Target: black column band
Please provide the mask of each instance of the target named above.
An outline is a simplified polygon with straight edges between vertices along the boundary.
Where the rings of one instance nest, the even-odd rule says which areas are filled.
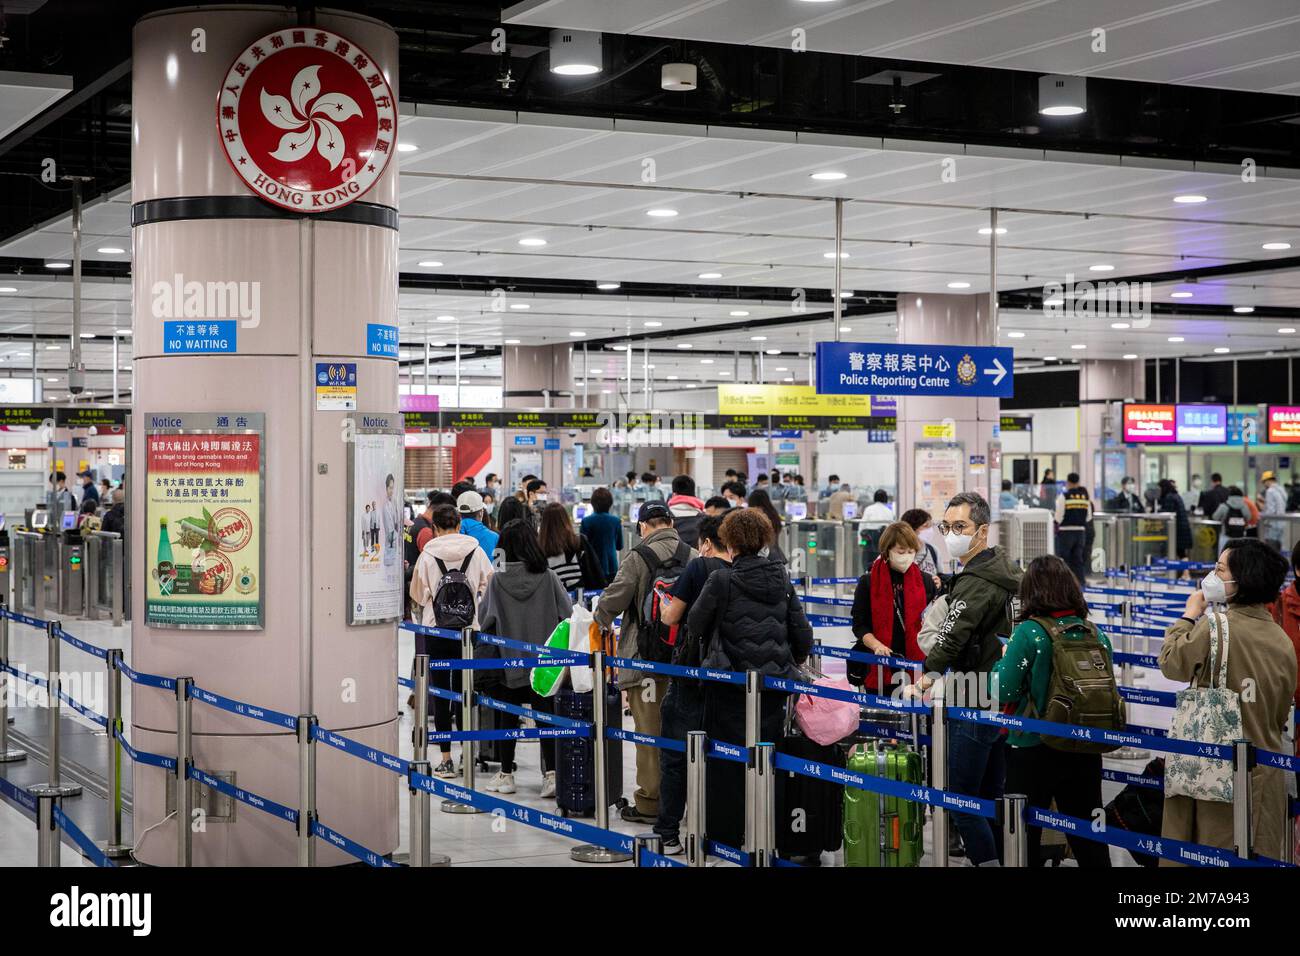
[[[233,196],[211,196],[179,197],[149,200],[133,204],[131,211],[132,228],[142,225],[172,221],[222,219],[308,219],[376,226],[398,230],[398,213],[394,208],[377,204],[357,201],[337,209],[309,214],[293,212],[268,203],[253,195]]]

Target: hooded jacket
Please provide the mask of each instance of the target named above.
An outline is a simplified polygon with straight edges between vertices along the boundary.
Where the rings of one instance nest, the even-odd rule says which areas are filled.
[[[528,571],[523,562],[506,562],[504,570],[491,575],[479,613],[482,631],[515,640],[543,646],[557,625],[572,613],[572,602],[556,574],[550,568],[539,574]],[[509,668],[502,672],[505,685],[511,689],[528,685],[531,671],[526,668]],[[529,656],[524,652],[488,644],[479,644],[476,657],[510,657]]]
[[[475,538],[461,533],[455,533],[433,537],[420,553],[413,570],[408,594],[419,610],[418,622],[425,626],[438,626],[433,614],[433,603],[442,575],[436,560],[440,558],[448,571],[459,569],[467,555],[474,554],[466,570],[469,585],[475,594],[476,619],[473,626],[477,627],[488,582],[493,574],[492,564],[483,553]]]
[[[698,497],[684,495],[674,495],[666,502],[673,517],[673,526],[678,532],[681,539],[694,548],[698,546],[700,525],[702,520],[704,504]]]
[[[799,675],[797,666],[809,656],[813,641],[812,629],[782,563],[755,555],[746,555],[736,559],[730,568],[719,569],[710,575],[699,597],[691,607],[687,620],[690,633],[700,636],[704,659],[734,671],[755,670],[766,676],[791,678]]]
[[[1212,520],[1220,522],[1223,536],[1228,536],[1228,527],[1226,523],[1230,509],[1238,511],[1243,522],[1241,534],[1237,537],[1244,536],[1245,528],[1252,524],[1252,510],[1247,506],[1246,499],[1240,495],[1230,495],[1215,510],[1210,516]]]
[[[924,666],[927,672],[941,674],[950,669],[986,673],[998,662],[1002,652],[998,636],[1011,634],[1009,615],[1011,598],[1018,592],[1022,571],[1010,562],[1005,551],[999,545],[980,552],[953,577],[948,587],[948,614],[940,628],[940,635],[926,658]]]
[[[1283,587],[1277,599],[1270,608],[1274,620],[1281,626],[1293,643],[1298,659],[1300,659],[1300,594],[1294,581]],[[1300,687],[1296,688],[1295,705],[1300,709]]]

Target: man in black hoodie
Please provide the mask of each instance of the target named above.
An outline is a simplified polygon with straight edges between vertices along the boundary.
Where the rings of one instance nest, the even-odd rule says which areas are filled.
[[[991,516],[988,502],[976,492],[964,492],[950,499],[940,526],[949,554],[961,564],[947,588],[949,612],[924,663],[925,674],[917,686],[925,691],[937,676],[952,671],[944,680],[968,691],[968,700],[955,699],[950,690],[946,698],[950,705],[981,708],[983,701],[969,698],[972,692],[996,708],[997,695],[989,689],[989,674],[1003,653],[999,637],[1011,632],[1011,603],[1018,590],[1021,573],[1002,548],[988,546]],[[1000,726],[953,720],[949,730],[949,789],[953,792],[995,799],[1003,795],[1005,768],[1005,745]],[[1000,866],[1000,830],[981,817],[956,812],[954,820],[972,864],[986,866]]]

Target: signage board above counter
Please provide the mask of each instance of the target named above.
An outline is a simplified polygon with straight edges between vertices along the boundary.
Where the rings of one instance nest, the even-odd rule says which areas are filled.
[[[1216,404],[1124,404],[1123,409],[1123,438],[1126,443],[1151,444],[1198,444],[1221,445],[1229,442],[1229,411],[1226,405]]]

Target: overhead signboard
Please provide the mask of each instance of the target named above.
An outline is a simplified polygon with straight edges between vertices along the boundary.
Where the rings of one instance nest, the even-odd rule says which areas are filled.
[[[854,414],[868,417],[873,413],[870,396],[818,394],[818,389],[804,385],[745,384],[720,384],[717,388],[719,415],[771,415],[798,414],[818,416]]]
[[[19,427],[40,427],[48,421],[53,421],[54,413],[54,408],[49,406],[16,405],[0,407],[0,426]]]
[[[1000,417],[1000,428],[1003,433],[1016,432],[1031,432],[1033,429],[1033,420],[1032,416],[1014,416],[1004,415]]]
[[[816,352],[816,391],[823,396],[838,395],[868,396],[873,395],[908,396],[1013,397],[1013,350],[1009,348],[924,344],[818,342]]]
[[[1176,439],[1176,406],[1172,404],[1124,404],[1123,409],[1123,433],[1125,442],[1134,443],[1174,443]]]
[[[1300,443],[1300,406],[1268,406],[1268,443]]]
[[[1228,426],[1228,411],[1226,405],[1201,405],[1179,404],[1176,408],[1175,424],[1176,442],[1180,444],[1223,444],[1227,442]]]
[[[1141,444],[1198,444],[1221,445],[1240,441],[1240,425],[1234,423],[1227,407],[1219,404],[1124,404],[1123,409],[1123,436],[1125,442]]]

